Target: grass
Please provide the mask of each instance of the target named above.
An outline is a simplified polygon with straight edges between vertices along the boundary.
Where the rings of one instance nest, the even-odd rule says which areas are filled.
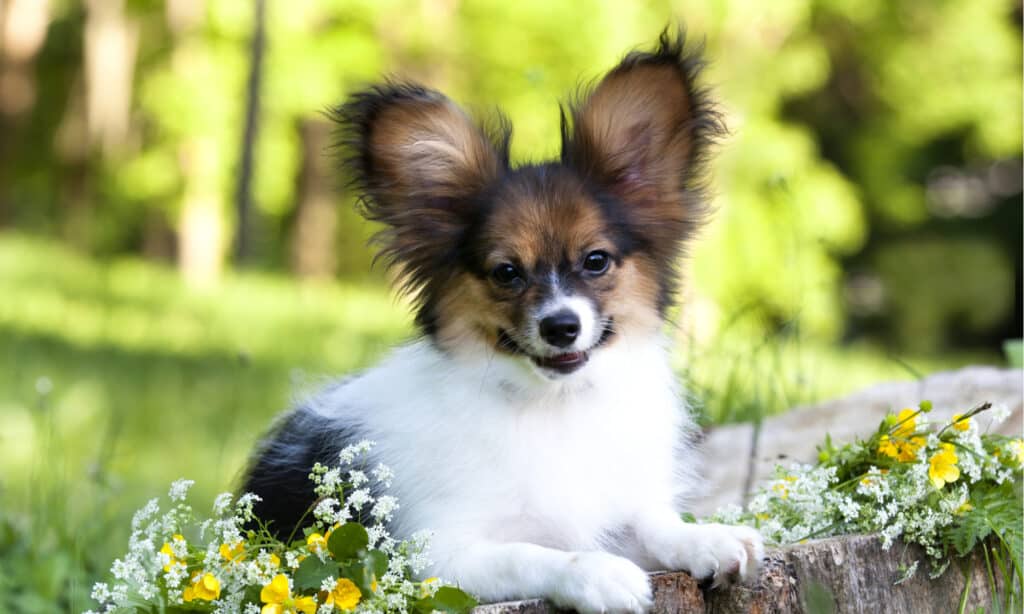
[[[96,262],[50,243],[15,235],[0,235],[0,338],[0,570],[0,611],[32,612],[81,611],[90,608],[89,586],[105,575],[112,559],[125,549],[130,514],[180,476],[196,479],[195,499],[205,507],[216,493],[231,489],[254,441],[296,392],[314,386],[325,377],[362,368],[413,332],[404,308],[379,285],[301,284],[283,277],[256,273],[230,274],[215,289],[197,290],[183,285],[173,271],[136,260]],[[705,423],[759,418],[807,401],[834,396],[877,381],[912,377],[905,364],[922,373],[979,359],[971,356],[896,360],[870,347],[839,348],[814,345],[784,331],[752,342],[744,334],[727,332],[711,347],[696,347],[680,339],[677,357]]]

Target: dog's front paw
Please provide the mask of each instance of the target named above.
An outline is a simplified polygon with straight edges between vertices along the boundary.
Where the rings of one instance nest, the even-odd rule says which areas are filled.
[[[574,554],[564,569],[550,597],[555,604],[563,608],[574,609],[584,614],[608,613],[613,612],[634,613],[646,612],[652,606],[652,593],[646,572],[629,560],[602,552],[583,552]]]
[[[712,589],[738,581],[747,582],[756,578],[764,557],[763,539],[757,531],[748,527],[716,524],[702,525],[686,525],[675,544],[672,544],[672,551],[664,562],[674,569],[681,569],[687,571],[702,584],[710,583]]]

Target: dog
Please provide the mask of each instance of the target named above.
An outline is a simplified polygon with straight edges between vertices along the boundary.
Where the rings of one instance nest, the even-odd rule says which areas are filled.
[[[399,538],[427,528],[432,531],[430,576],[439,576],[488,601],[540,597],[581,612],[642,612],[653,605],[647,570],[683,570],[714,585],[753,578],[764,555],[761,537],[751,528],[682,522],[683,505],[699,486],[693,424],[669,361],[664,329],[679,277],[676,266],[707,214],[700,173],[710,145],[725,130],[706,90],[699,83],[702,52],[687,45],[683,34],[664,31],[652,52],[633,51],[595,85],[579,93],[562,111],[560,159],[516,166],[509,163],[510,124],[502,118],[480,125],[442,94],[413,83],[390,81],[357,93],[330,114],[340,125],[347,166],[360,193],[365,217],[383,223],[379,254],[396,269],[415,302],[415,322],[423,335],[359,376],[329,386],[284,416],[254,455],[243,489],[263,497],[256,514],[287,536],[314,501],[308,477],[312,463],[336,464],[339,449],[363,438],[376,442],[367,463],[383,462],[394,470],[392,490],[400,505],[388,527]]]

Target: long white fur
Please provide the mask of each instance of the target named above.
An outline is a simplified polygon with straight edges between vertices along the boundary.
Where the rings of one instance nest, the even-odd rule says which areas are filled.
[[[731,573],[744,579],[755,573],[762,554],[761,540],[752,530],[714,525],[686,525],[678,518],[683,500],[697,487],[697,456],[688,440],[694,424],[684,406],[660,336],[620,338],[592,352],[589,364],[571,375],[555,378],[540,373],[528,359],[501,354],[482,347],[443,352],[425,340],[398,349],[382,364],[319,398],[313,409],[338,424],[356,423],[375,444],[370,462],[383,462],[394,469],[392,492],[401,503],[392,528],[398,536],[429,528],[434,534],[431,554],[435,564],[426,572],[454,582],[485,600],[542,597],[583,612],[645,611],[652,602],[645,569],[683,569],[721,582]]]

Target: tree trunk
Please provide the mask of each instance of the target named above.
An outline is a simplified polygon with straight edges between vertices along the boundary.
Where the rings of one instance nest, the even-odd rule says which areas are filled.
[[[295,216],[290,239],[290,254],[291,270],[298,276],[308,278],[330,278],[336,271],[336,235],[338,218],[327,151],[330,141],[330,124],[321,120],[302,120],[298,125],[302,146],[302,162],[297,180]]]
[[[265,42],[265,0],[254,0],[254,30],[251,44],[250,71],[247,89],[245,118],[236,199],[237,216],[236,253],[236,264],[242,265],[251,257],[251,224],[250,220],[252,209],[251,187],[254,162],[254,149],[258,131],[258,124],[260,109],[260,91],[262,76],[262,64]]]

